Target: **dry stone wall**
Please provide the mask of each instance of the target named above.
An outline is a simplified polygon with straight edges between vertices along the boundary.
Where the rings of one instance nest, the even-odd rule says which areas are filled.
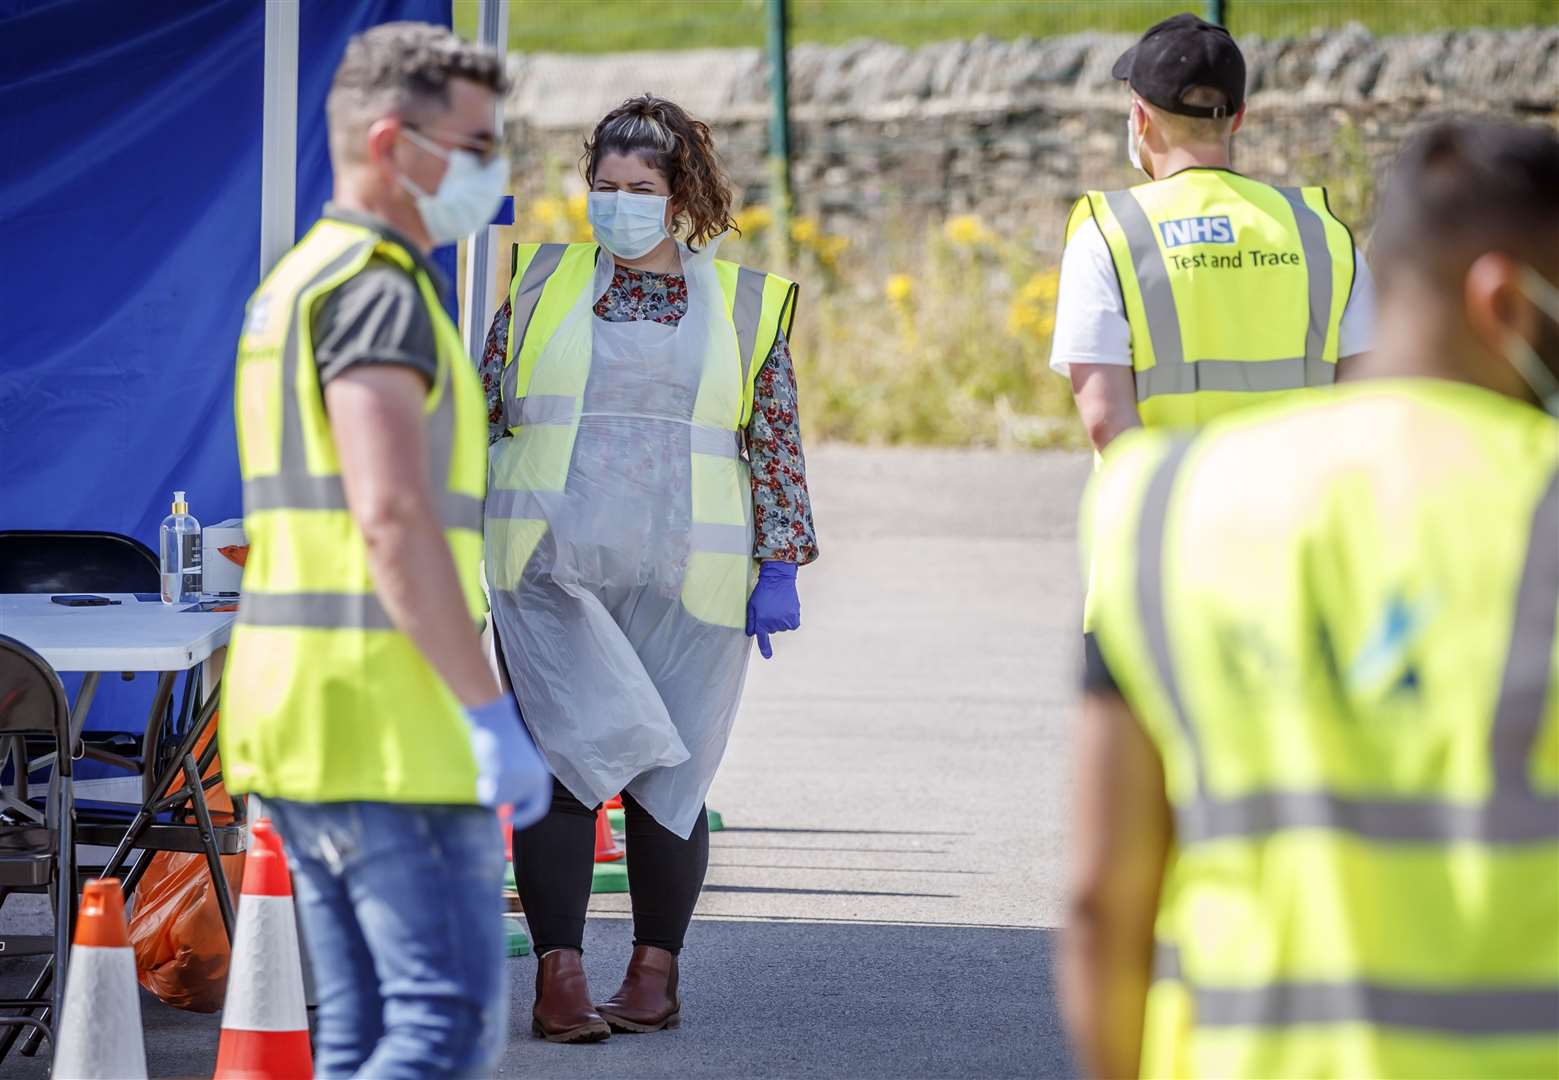
[[[791,52],[793,187],[799,212],[820,218],[825,228],[864,239],[944,214],[975,212],[996,228],[1038,244],[1057,244],[1069,202],[1083,189],[1132,183],[1125,157],[1125,97],[1108,70],[1130,40],[1118,35],[1084,34],[1041,40],[947,42],[913,49],[867,41],[838,47],[801,46]],[[1300,39],[1242,40],[1249,66],[1250,110],[1235,148],[1240,169],[1263,179],[1331,184],[1339,212],[1366,220],[1371,187],[1402,140],[1417,126],[1439,116],[1468,114],[1559,122],[1559,27],[1498,31],[1466,31],[1378,38],[1357,26]],[[758,49],[590,55],[516,54],[510,59],[516,84],[507,105],[516,145],[515,176],[522,198],[536,196],[549,186],[579,191],[576,165],[582,138],[604,112],[631,94],[649,91],[669,96],[709,122],[746,203],[767,200],[768,71]]]

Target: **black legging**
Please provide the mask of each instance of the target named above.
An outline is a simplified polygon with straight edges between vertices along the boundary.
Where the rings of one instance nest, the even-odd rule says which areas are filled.
[[[559,947],[581,950],[594,866],[595,809],[585,806],[554,778],[551,808],[542,820],[513,836],[516,879],[537,956]],[[707,871],[709,846],[707,816],[701,811],[692,835],[684,841],[662,826],[627,793],[623,793],[628,857],[627,870],[634,925],[634,943],[680,952]]]

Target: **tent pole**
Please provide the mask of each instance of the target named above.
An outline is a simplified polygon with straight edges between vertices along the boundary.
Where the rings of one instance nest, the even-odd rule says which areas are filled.
[[[294,244],[296,219],[299,4],[292,0],[266,0],[265,17],[260,254],[260,277],[264,276]]]
[[[492,311],[496,282],[493,270],[494,226],[489,226],[479,230],[466,243],[466,255],[462,328],[468,354],[475,360],[481,356]],[[479,0],[478,17],[478,39],[480,43],[497,49],[501,55],[507,57],[508,17],[508,3],[504,0]],[[504,117],[504,103],[500,101],[494,131],[501,136]]]

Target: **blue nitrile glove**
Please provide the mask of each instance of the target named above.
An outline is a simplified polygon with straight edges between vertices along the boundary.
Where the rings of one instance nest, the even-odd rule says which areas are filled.
[[[769,635],[779,632],[797,630],[800,624],[800,605],[796,585],[797,563],[765,561],[760,568],[759,578],[748,604],[746,632],[748,636],[756,636],[760,653],[766,659],[773,657]]]
[[[523,724],[517,704],[512,696],[505,695],[486,705],[465,711],[471,730],[471,747],[478,768],[477,797],[482,805],[496,808],[507,803],[513,806],[513,827],[522,829],[540,819],[548,810],[552,788],[551,776]]]

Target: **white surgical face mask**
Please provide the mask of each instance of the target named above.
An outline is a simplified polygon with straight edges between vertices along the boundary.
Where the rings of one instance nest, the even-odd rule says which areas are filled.
[[[1559,380],[1533,346],[1521,335],[1512,335],[1506,346],[1506,357],[1549,414],[1559,417]],[[1521,290],[1528,300],[1550,319],[1559,325],[1559,289],[1530,267],[1524,267],[1521,276]]]
[[[665,222],[668,200],[666,196],[620,192],[592,192],[588,196],[588,216],[596,241],[614,255],[626,259],[636,259],[649,253],[669,235]]]
[[[1137,132],[1132,122],[1132,114],[1128,111],[1127,122],[1128,131],[1127,142],[1128,159],[1133,167],[1151,178],[1151,174],[1144,166],[1141,155],[1141,137]]]
[[[458,241],[490,223],[502,201],[509,176],[508,158],[501,152],[484,165],[473,151],[462,149],[446,149],[408,129],[402,129],[409,142],[447,162],[447,170],[436,192],[426,193],[403,174],[398,178],[402,186],[413,195],[425,229],[436,247]]]

